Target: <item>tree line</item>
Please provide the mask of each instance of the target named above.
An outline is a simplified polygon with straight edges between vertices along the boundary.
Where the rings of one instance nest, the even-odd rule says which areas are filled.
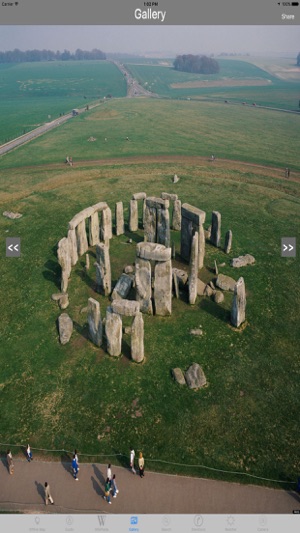
[[[195,55],[190,54],[186,55],[178,55],[173,63],[175,70],[193,73],[209,74],[213,74],[218,73],[220,69],[219,64],[216,60],[210,57],[203,55]]]
[[[62,52],[58,51],[55,52],[50,50],[36,50],[38,49],[23,51],[17,49],[4,52],[0,51],[0,63],[17,63],[28,62],[51,61],[85,60],[102,60],[106,59],[105,53],[98,49],[93,49],[92,51],[88,51],[77,49],[74,54],[67,50]]]
[[[297,66],[300,66],[300,51],[297,57]]]

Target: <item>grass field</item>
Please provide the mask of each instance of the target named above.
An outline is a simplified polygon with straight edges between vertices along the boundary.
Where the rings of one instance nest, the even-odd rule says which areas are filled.
[[[287,165],[294,169],[300,169],[299,156],[294,144],[299,132],[299,116],[253,108],[233,106],[218,103],[169,101],[148,99],[136,100],[118,99],[103,104],[95,110],[72,119],[72,123],[68,123],[9,154],[1,158],[1,168],[39,164],[59,163],[65,160],[66,153],[72,155],[74,161],[82,160],[139,156],[173,154],[210,156],[213,152],[220,158],[238,159],[260,164],[278,166],[283,168]],[[96,142],[87,142],[90,136],[96,137]],[[130,140],[126,141],[127,135]]]
[[[167,66],[127,64],[126,66],[132,74],[143,86],[156,93],[169,98],[206,98],[218,100],[225,99],[235,102],[246,102],[251,104],[254,102],[261,105],[293,110],[299,110],[299,96],[300,74],[298,74],[298,78],[287,81],[279,78],[275,75],[278,71],[272,62],[270,71],[265,70],[266,61],[261,63],[261,68],[249,62],[235,59],[218,59],[220,66],[220,73],[212,75],[191,74],[177,71],[171,66]],[[221,80],[233,81],[238,80],[257,82],[266,81],[268,85],[261,87],[228,87],[200,88],[173,88],[172,84],[209,80]]]
[[[294,481],[300,472],[298,430],[300,402],[299,385],[299,260],[280,258],[280,240],[282,236],[299,236],[300,222],[299,156],[294,140],[299,129],[298,116],[269,111],[196,102],[114,99],[1,158],[0,163],[0,209],[22,212],[23,218],[13,221],[0,217],[2,243],[7,236],[21,236],[23,253],[20,259],[5,259],[0,262],[0,274],[2,279],[0,377],[0,442],[23,443],[29,441],[33,448],[78,449],[82,454],[107,455],[121,452],[127,454],[130,445],[143,450],[149,469],[246,481],[243,477],[195,468],[150,462],[154,459],[188,465],[200,464],[220,470],[235,471],[277,480]],[[69,287],[70,306],[67,311],[75,322],[71,342],[64,347],[59,344],[56,323],[60,311],[50,295],[59,290],[60,269],[56,257],[57,242],[66,234],[68,221],[80,210],[99,201],[107,201],[112,210],[116,201],[124,200],[126,221],[129,201],[134,191],[157,196],[163,191],[178,193],[180,199],[207,211],[207,228],[212,209],[222,212],[222,244],[227,229],[233,230],[233,250],[229,256],[207,243],[205,265],[198,276],[205,281],[213,280],[212,264],[226,262],[221,271],[234,277],[244,276],[247,292],[247,325],[238,333],[228,325],[232,295],[227,293],[221,306],[206,298],[198,298],[195,306],[188,306],[186,294],[173,301],[172,317],[145,317],[145,363],[138,366],[129,360],[130,338],[124,335],[123,357],[115,360],[88,342],[85,308],[89,296],[100,298],[102,318],[109,301],[94,292],[95,274],[94,265],[86,275],[83,257],[73,269]],[[113,237],[110,246],[113,282],[117,280],[125,265],[134,261],[136,241],[143,239],[142,229],[136,234]],[[177,365],[184,370],[194,361],[203,366],[209,386],[197,393],[180,387],[171,380],[170,370]],[[229,266],[230,258],[249,252],[256,257],[256,265],[237,271]],[[233,162],[210,164],[207,159],[212,152]],[[63,166],[65,153],[70,153],[76,163],[73,168]],[[288,163],[292,170],[291,181],[284,180],[282,170]],[[188,331],[201,325],[203,336],[195,339]],[[176,265],[179,260],[179,233],[171,232],[177,249]],[[266,167],[245,166],[238,161],[261,164]],[[181,180],[174,186],[171,179],[176,172]],[[91,135],[97,138],[95,143],[86,142]],[[96,250],[90,249],[92,266]],[[129,236],[134,240],[132,245],[126,243]]]
[[[55,62],[11,64],[0,64],[0,105],[1,121],[0,140],[1,144],[30,130],[37,126],[49,121],[48,114],[52,120],[61,114],[69,112],[75,107],[83,107],[92,101],[102,98],[108,94],[117,97],[126,95],[126,84],[119,70],[111,63],[104,61],[72,61],[64,62]]]

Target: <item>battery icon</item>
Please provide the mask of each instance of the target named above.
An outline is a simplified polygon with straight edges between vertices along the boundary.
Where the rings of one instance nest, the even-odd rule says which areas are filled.
[[[292,2],[291,5],[294,6],[298,6],[299,4],[299,2]]]

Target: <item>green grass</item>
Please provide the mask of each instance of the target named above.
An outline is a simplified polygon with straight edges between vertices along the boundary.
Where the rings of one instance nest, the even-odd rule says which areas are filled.
[[[281,80],[271,73],[257,66],[246,61],[223,59],[218,59],[220,66],[220,71],[218,74],[210,75],[193,74],[176,71],[172,66],[142,65],[138,65],[130,63],[126,65],[134,77],[145,87],[153,92],[166,97],[173,98],[207,98],[216,100],[225,99],[238,103],[245,101],[251,104],[254,102],[260,105],[292,110],[298,110],[299,98],[299,80],[295,82]],[[171,84],[183,82],[210,80],[221,80],[226,78],[237,80],[245,79],[270,80],[271,84],[267,86],[255,87],[230,87],[196,88],[172,88]]]
[[[39,125],[49,121],[48,114],[53,119],[70,111],[75,107],[83,107],[92,101],[102,98],[108,94],[117,97],[126,95],[126,84],[120,71],[111,63],[104,61],[71,61],[65,62],[27,63],[7,65],[0,63],[0,100],[1,126],[0,143],[3,143],[28,131]]]
[[[2,251],[7,236],[21,236],[23,253],[20,259],[1,259],[0,266],[2,296],[0,300],[1,329],[0,374],[0,442],[18,443],[30,441],[32,448],[78,449],[82,454],[107,455],[120,452],[127,454],[130,445],[143,450],[149,468],[169,472],[192,474],[248,482],[249,478],[150,461],[154,459],[189,465],[197,464],[279,480],[294,481],[299,474],[298,424],[300,403],[299,384],[299,351],[300,333],[298,325],[300,306],[298,259],[283,259],[280,255],[281,236],[300,236],[300,214],[299,157],[295,143],[299,131],[298,116],[258,109],[197,102],[119,99],[110,101],[4,156],[0,159],[0,214],[5,210],[20,211],[24,217],[13,221],[0,217]],[[221,271],[234,277],[244,276],[247,290],[247,327],[238,333],[228,326],[232,295],[227,293],[221,306],[206,298],[198,298],[196,306],[188,306],[186,294],[173,301],[172,317],[145,317],[145,363],[139,366],[129,361],[130,338],[124,336],[123,357],[116,360],[87,340],[86,315],[81,312],[90,296],[99,298],[102,318],[109,300],[95,294],[94,249],[90,250],[92,267],[86,275],[83,257],[73,269],[69,287],[70,306],[67,311],[75,322],[71,342],[65,346],[59,344],[56,321],[61,311],[50,295],[59,290],[60,269],[56,257],[57,242],[66,235],[68,221],[80,210],[99,201],[107,201],[113,211],[115,202],[123,199],[127,221],[129,199],[137,191],[144,191],[150,196],[166,191],[177,193],[180,199],[206,210],[208,226],[212,209],[222,212],[222,243],[227,229],[233,230],[233,250],[229,256],[207,244],[205,266],[199,275],[205,282],[213,279],[213,260],[227,263]],[[125,265],[134,261],[135,243],[144,237],[140,229],[137,235],[127,234],[111,240],[112,279],[116,282]],[[201,391],[193,392],[174,383],[170,375],[171,368],[179,366],[184,370],[194,361],[203,366],[209,386]],[[249,252],[256,257],[256,265],[236,271],[229,266],[230,258]],[[208,157],[213,152],[221,157],[237,161],[229,165],[192,159],[196,155]],[[270,167],[284,168],[288,163],[293,181],[283,180],[281,172]],[[67,152],[73,156],[76,165],[71,169],[62,163]],[[199,338],[192,337],[188,331],[200,325],[205,333]],[[239,161],[262,164],[267,168],[244,167]],[[176,245],[178,262],[179,233],[171,232]],[[187,162],[175,160],[176,155],[191,156]],[[170,178],[176,173],[181,177],[175,186]],[[97,138],[95,143],[86,141],[91,135]],[[156,163],[149,156],[163,156]],[[107,164],[96,164],[98,159],[107,160]],[[132,245],[126,243],[128,237],[134,238]],[[95,163],[83,163],[91,158]]]
[[[300,169],[299,158],[295,145],[299,130],[299,116],[253,108],[232,106],[214,103],[170,101],[146,99],[119,99],[101,104],[98,108],[75,118],[44,136],[0,158],[0,168],[5,168],[38,164],[59,163],[64,161],[66,154],[72,155],[74,161],[154,155],[199,155],[207,157],[214,153],[220,158],[236,159],[266,165],[273,165],[281,167],[289,166],[294,169]],[[88,142],[90,135],[98,139],[94,142]],[[0,185],[6,187],[4,175]],[[126,141],[127,135],[131,141]]]

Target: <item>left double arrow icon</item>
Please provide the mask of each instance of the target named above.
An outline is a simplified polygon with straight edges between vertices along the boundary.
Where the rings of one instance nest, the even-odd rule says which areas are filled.
[[[10,252],[17,251],[18,253],[19,249],[19,244],[14,245],[12,244],[8,246],[8,250],[12,251]]]

